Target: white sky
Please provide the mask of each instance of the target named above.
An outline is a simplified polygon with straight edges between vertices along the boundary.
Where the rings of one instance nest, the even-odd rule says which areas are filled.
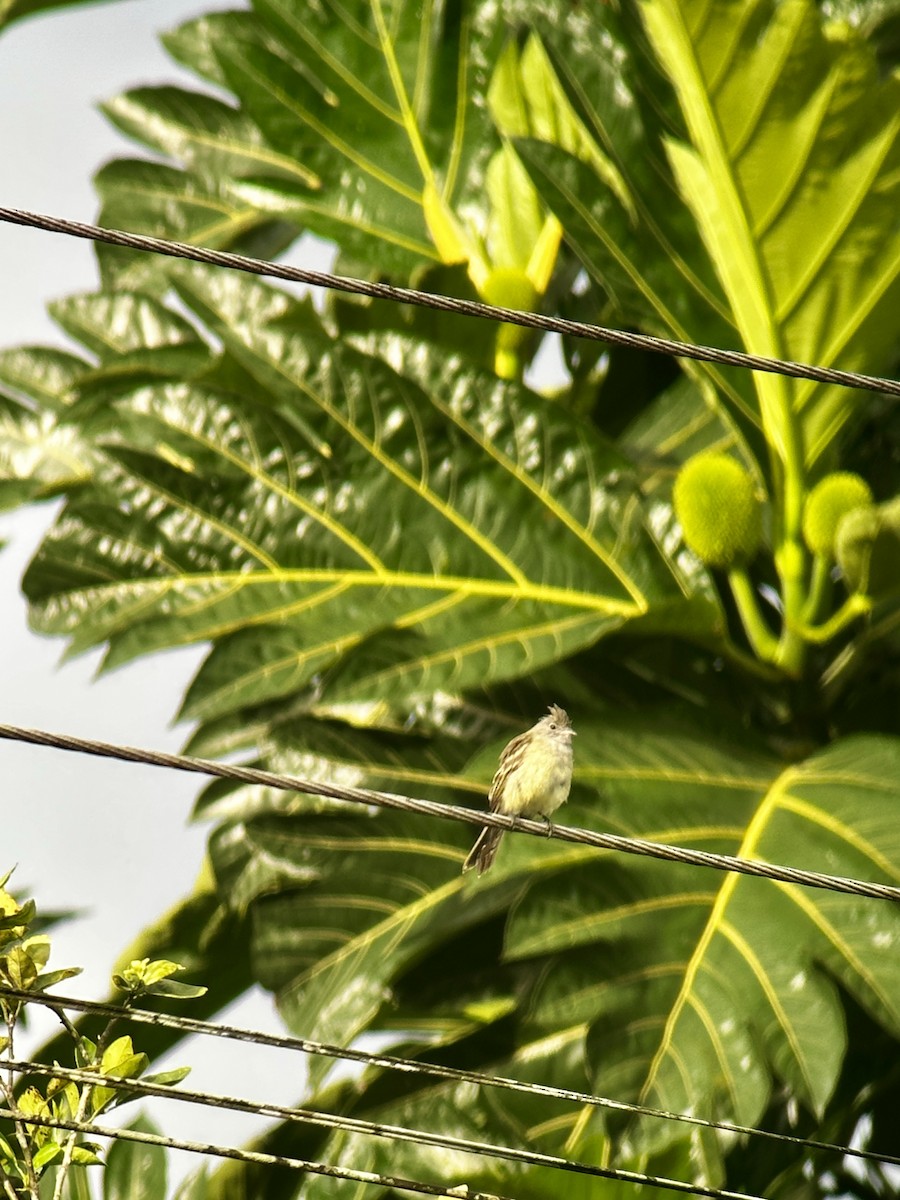
[[[0,741],[0,873],[18,863],[13,882],[22,894],[33,894],[41,909],[77,909],[85,915],[54,929],[52,966],[82,965],[86,973],[64,985],[67,992],[90,998],[106,998],[111,965],[138,932],[190,891],[202,858],[206,829],[186,824],[198,786],[196,778]],[[201,86],[166,57],[156,35],[216,6],[212,0],[129,0],[37,16],[0,34],[0,161],[3,165],[2,204],[91,221],[98,213],[90,177],[108,157],[140,152],[117,133],[97,110],[98,102],[129,87],[166,81]],[[63,643],[30,634],[18,581],[54,511],[46,507],[0,516],[0,536],[10,543],[0,554],[0,721],[167,750],[180,750],[186,731],[168,725],[201,653],[197,651],[157,655],[95,681],[99,654],[58,666]],[[97,287],[92,248],[86,242],[0,223],[0,346],[66,342],[44,312],[49,299]],[[299,1097],[303,1081],[302,1060],[230,1044],[203,1040],[182,1044],[173,1062],[195,1066],[187,1086],[289,1102]],[[223,1113],[205,1114],[171,1103],[153,1114],[171,1135],[241,1143],[265,1123]],[[226,1019],[255,1027],[280,1028],[268,998],[259,993]],[[199,1165],[195,1156],[181,1155],[169,1161],[178,1176]]]

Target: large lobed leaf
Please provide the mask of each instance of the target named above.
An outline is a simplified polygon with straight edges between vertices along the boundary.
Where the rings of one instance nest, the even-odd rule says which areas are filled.
[[[653,43],[675,86],[693,143],[690,148],[672,142],[668,149],[679,186],[696,219],[748,350],[850,369],[883,369],[896,345],[895,311],[900,293],[900,233],[896,221],[900,151],[897,117],[899,95],[897,78],[879,79],[874,55],[861,36],[842,23],[823,30],[818,9],[806,0],[770,5],[723,4],[711,14],[700,6],[653,0],[643,9]],[[801,416],[806,459],[814,464],[853,410],[847,390],[803,381],[788,385],[774,376],[758,375],[755,382],[769,437],[785,453],[785,404]]]
[[[91,2],[91,0],[5,0],[0,9],[0,30],[14,21],[47,9],[70,7]]]
[[[483,346],[454,335],[455,353],[435,345],[445,330],[336,305],[337,325],[256,282],[158,266],[115,252],[103,260],[109,291],[56,306],[57,320],[90,350],[91,363],[41,350],[0,360],[13,421],[9,500],[69,489],[70,502],[25,579],[37,628],[70,637],[73,651],[106,642],[108,667],[157,648],[205,640],[213,646],[184,703],[201,753],[256,753],[265,766],[457,801],[484,795],[502,744],[552,698],[571,708],[579,732],[576,785],[567,822],[896,882],[897,740],[844,741],[793,765],[716,728],[728,718],[694,670],[681,694],[700,707],[679,722],[642,707],[597,645],[610,632],[674,631],[722,647],[722,618],[708,578],[684,553],[664,493],[647,487],[646,470],[709,444],[733,447],[758,471],[762,425],[778,407],[758,400],[748,377],[697,365],[630,424],[618,449],[558,403],[482,371]],[[853,34],[825,40],[802,3],[745,6],[750,23],[694,23],[699,6],[651,2],[645,9],[676,95],[660,79],[627,11],[522,0],[505,14],[537,32],[500,56],[494,5],[314,4],[264,0],[255,12],[205,17],[166,40],[180,59],[241,97],[241,111],[180,89],[140,89],[111,103],[112,119],[171,163],[115,163],[100,174],[106,220],[269,254],[302,225],[340,237],[347,262],[403,275],[446,256],[453,206],[487,229],[480,190],[503,170],[511,199],[521,180],[509,147],[489,172],[488,104],[618,318],[677,336],[766,350],[750,317],[782,323],[788,352],[874,368],[885,344],[893,251],[880,200],[894,185],[881,91]],[[222,822],[211,841],[221,895],[250,918],[253,975],[272,987],[296,1032],[347,1043],[366,1030],[402,1032],[416,1052],[717,1117],[758,1122],[783,1085],[814,1128],[835,1087],[845,1047],[839,986],[896,1036],[896,919],[889,905],[671,866],[512,836],[483,881],[458,874],[471,834],[439,823],[217,783],[199,811]],[[676,1127],[606,1125],[514,1097],[394,1081],[374,1072],[355,1095],[325,1093],[364,1116],[561,1150],[582,1156],[646,1161],[715,1182],[727,1176],[726,1143]],[[503,1170],[460,1157],[336,1136],[315,1143],[323,1158],[512,1191]],[[821,197],[795,182],[820,151],[797,98],[813,79],[798,53],[802,32],[832,86],[821,114],[829,149],[882,146],[867,194],[835,166],[817,174]],[[845,401],[823,390],[790,383],[815,457],[846,415]],[[845,221],[847,240],[784,246],[779,223],[807,211],[817,232]],[[679,695],[661,640],[634,654],[634,673]],[[37,432],[38,461],[14,449],[35,400],[61,412]],[[725,270],[722,229],[759,269],[736,284]],[[785,49],[792,74],[778,77],[753,39]],[[780,113],[783,146],[760,142],[765,106]],[[515,1194],[543,1196],[556,1180],[523,1172]],[[58,469],[56,437],[75,438],[76,471]],[[865,230],[888,248],[880,277],[866,257]],[[759,220],[759,201],[783,184],[778,221]],[[159,300],[173,278],[192,321]],[[787,175],[749,169],[763,150]],[[719,156],[703,116],[726,131]],[[797,292],[776,262],[789,249]],[[626,390],[613,403],[630,414],[641,406]]]
[[[656,54],[675,90],[683,124],[664,140],[635,96],[653,77],[628,30],[608,64],[598,65],[595,48],[601,37],[617,38],[616,20],[599,8],[584,16],[574,39],[548,21],[538,28],[554,54],[555,110],[575,112],[583,130],[582,142],[573,146],[539,119],[547,100],[531,59],[523,57],[518,86],[529,120],[512,129],[538,188],[560,220],[579,255],[627,320],[678,337],[846,369],[884,370],[896,345],[894,314],[900,285],[900,234],[897,229],[897,79],[880,80],[873,51],[847,23],[823,27],[818,7],[804,0],[775,5],[732,0],[716,7],[677,0],[647,0],[641,10]],[[746,391],[749,381],[712,368],[688,366],[687,371],[714,384],[708,403],[726,402],[742,433],[755,443],[754,426],[763,420],[768,438],[781,455],[788,454],[792,420],[798,420],[806,463],[815,465],[854,410],[852,396],[844,389],[761,374],[752,376],[756,397]],[[665,89],[657,82],[652,88],[665,103]]]
[[[460,1047],[450,1060],[705,1117],[758,1124],[781,1082],[813,1121],[821,1117],[837,1083],[846,1046],[840,986],[896,1037],[900,1029],[900,981],[895,953],[900,915],[887,903],[518,837],[507,837],[492,872],[479,881],[457,872],[470,835],[401,814],[339,816],[283,801],[280,809],[228,825],[214,838],[213,853],[222,886],[250,908],[259,968],[294,1029],[348,1042],[361,1029],[415,1031],[411,1052],[435,1054],[439,1045]],[[685,721],[660,720],[653,734],[642,717],[580,717],[575,794],[565,812],[566,822],[731,853],[886,882],[900,879],[900,841],[896,829],[899,739],[853,737],[788,768],[769,755]],[[615,1161],[664,1163],[673,1142],[688,1139],[697,1178],[721,1183],[727,1143],[705,1130],[648,1120],[625,1125],[561,1106],[550,1112],[526,1098],[443,1085],[402,1083],[378,1077],[359,1104],[371,1119],[446,1128],[448,1108],[465,1103],[465,1129],[490,1129],[494,1138],[590,1158],[596,1132],[605,1127]],[[347,737],[340,757],[351,776],[390,786],[396,777],[372,746]],[[384,1151],[375,1143],[333,1138],[326,1154],[385,1167]],[[418,787],[449,798],[447,763],[433,762],[431,783],[413,742],[408,750]],[[457,792],[487,786],[495,755],[487,751],[454,777]],[[394,1168],[440,1170],[428,1151],[392,1146]],[[303,726],[290,725],[283,734],[287,765],[313,747]],[[483,1186],[502,1177],[497,1168],[458,1162],[453,1182],[484,1170]],[[229,811],[239,814],[241,789],[229,789]]]
[[[290,0],[262,0],[250,11],[215,13],[189,22],[163,39],[175,58],[221,89],[231,89],[240,100],[238,110],[209,95],[174,87],[138,88],[107,103],[106,112],[123,131],[169,160],[165,163],[117,160],[98,174],[104,222],[215,246],[234,246],[263,256],[276,254],[303,228],[339,243],[346,268],[407,276],[420,267],[477,256],[487,220],[485,188],[488,159],[497,149],[485,97],[503,28],[491,3],[423,7],[405,0],[306,5]],[[105,282],[159,286],[160,277],[152,261],[121,250],[101,250]]]
[[[720,620],[702,577],[662,547],[622,457],[589,428],[520,386],[510,385],[430,346],[387,334],[365,350],[332,339],[310,314],[263,284],[198,270],[179,272],[180,290],[228,349],[218,367],[180,317],[166,323],[155,301],[137,309],[129,295],[87,298],[57,315],[105,356],[105,338],[126,352],[92,373],[82,406],[104,451],[90,488],[72,500],[27,573],[25,584],[37,628],[71,636],[73,651],[108,641],[107,666],[162,647],[207,640],[216,644],[186,698],[186,713],[208,719],[248,705],[298,693],[320,706],[373,705],[407,711],[417,700],[531,672],[637,617],[667,613],[699,632],[714,634]],[[153,371],[175,374],[186,353],[197,377],[194,383],[152,383]],[[151,344],[139,352],[127,339],[138,336]],[[103,405],[124,390],[109,413]]]

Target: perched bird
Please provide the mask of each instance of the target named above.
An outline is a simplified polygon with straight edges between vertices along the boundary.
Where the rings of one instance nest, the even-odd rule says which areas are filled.
[[[488,794],[489,811],[527,817],[542,817],[546,819],[565,802],[569,794],[573,768],[572,738],[576,736],[566,711],[556,705],[550,705],[548,715],[539,720],[532,728],[510,741],[501,754],[499,765]],[[504,831],[494,827],[484,827],[462,867],[463,873],[476,866],[480,876],[492,865]]]

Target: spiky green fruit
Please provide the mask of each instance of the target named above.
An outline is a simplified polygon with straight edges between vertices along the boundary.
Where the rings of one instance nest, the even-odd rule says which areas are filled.
[[[840,522],[835,541],[835,555],[849,590],[867,594],[877,599],[900,592],[900,496],[884,504],[859,507],[846,514]]]
[[[744,467],[727,455],[715,452],[704,452],[690,459],[681,470],[676,480],[673,495],[675,511],[681,525],[685,541],[703,562],[714,567],[728,568],[751,559],[758,550],[762,535],[762,508],[751,477]]]
[[[827,475],[818,482],[807,497],[803,518],[803,534],[807,545],[812,552],[829,560],[834,558],[837,529],[843,517],[855,509],[870,508],[873,504],[872,492],[865,480],[855,473],[847,472],[837,472]]]

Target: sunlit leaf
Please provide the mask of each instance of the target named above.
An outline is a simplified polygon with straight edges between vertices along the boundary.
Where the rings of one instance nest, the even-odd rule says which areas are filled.
[[[244,373],[235,392],[184,384],[142,387],[118,402],[91,490],[71,504],[26,576],[35,621],[43,630],[71,634],[73,651],[108,640],[108,666],[152,649],[214,638],[216,645],[189,693],[185,711],[205,719],[272,698],[314,688],[318,704],[404,706],[423,696],[522,675],[573,652],[634,617],[672,610],[672,619],[713,634],[720,620],[702,574],[669,553],[663,511],[645,511],[625,460],[586,426],[529,392],[400,335],[384,335],[355,350],[306,325],[297,334],[268,317],[278,294],[254,282],[193,271],[178,274],[182,293],[219,335]],[[87,327],[101,298],[68,318],[100,345],[99,321]],[[123,296],[100,306],[123,306],[125,339],[141,315]],[[150,306],[151,337],[182,337]]]

